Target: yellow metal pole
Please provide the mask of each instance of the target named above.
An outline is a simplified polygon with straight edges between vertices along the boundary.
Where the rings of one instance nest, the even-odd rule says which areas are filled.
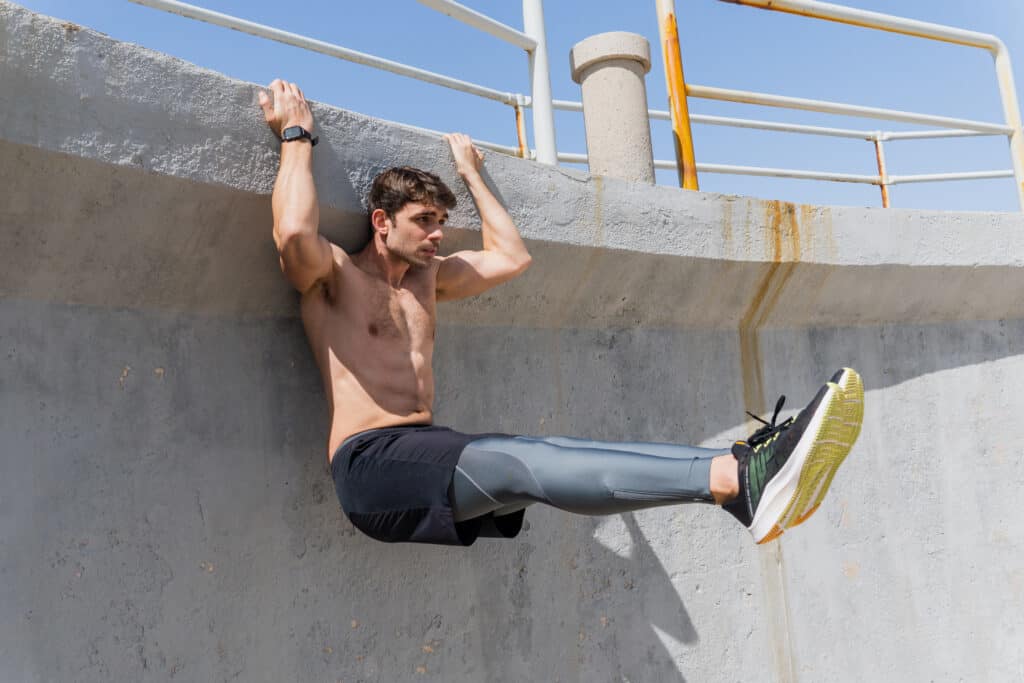
[[[889,196],[887,180],[887,175],[884,154],[881,138],[877,134],[874,139],[874,143],[878,168],[883,208],[889,208]]]
[[[662,43],[664,64],[679,176],[680,186],[690,190],[699,190],[698,181],[688,108],[686,88],[683,72],[676,19],[673,0],[657,0],[660,37]]]
[[[517,102],[514,106],[518,145],[520,158],[529,158],[529,149],[527,143],[527,138],[524,118],[521,105]]]

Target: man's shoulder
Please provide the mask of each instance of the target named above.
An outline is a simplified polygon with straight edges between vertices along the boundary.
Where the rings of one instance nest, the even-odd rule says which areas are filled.
[[[330,246],[335,263],[339,265],[348,263],[351,261],[351,257],[342,247],[330,240],[326,240]]]

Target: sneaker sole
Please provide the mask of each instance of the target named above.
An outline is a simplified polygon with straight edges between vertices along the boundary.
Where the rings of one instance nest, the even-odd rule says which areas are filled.
[[[848,434],[849,440],[849,445],[826,477],[819,484],[819,489],[813,495],[813,503],[807,511],[793,519],[785,528],[792,528],[806,521],[816,512],[829,488],[836,473],[859,435],[862,422],[864,401],[862,380],[857,372],[849,368],[843,368],[841,377],[837,382],[843,390],[844,396],[844,418],[852,434]]]
[[[784,468],[769,482],[750,529],[757,544],[766,543],[779,537],[786,530],[806,521],[819,507],[839,467],[849,453],[860,432],[863,413],[863,388],[859,375],[851,369],[846,368],[842,372],[838,383],[827,382],[828,392],[821,402]]]

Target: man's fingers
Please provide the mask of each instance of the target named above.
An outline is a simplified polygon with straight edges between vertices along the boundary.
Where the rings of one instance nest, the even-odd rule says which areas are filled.
[[[267,93],[261,90],[258,94],[258,102],[265,116],[265,118],[268,122],[272,120],[274,115],[274,108],[271,100]]]
[[[444,134],[442,137],[452,145],[466,146],[471,144],[471,140],[468,135],[456,132],[454,133]]]

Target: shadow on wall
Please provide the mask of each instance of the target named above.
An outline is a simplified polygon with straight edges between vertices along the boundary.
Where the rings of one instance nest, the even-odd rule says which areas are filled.
[[[326,413],[316,370],[296,319],[253,319],[0,301],[0,331],[6,362],[0,393],[0,490],[8,522],[0,568],[10,589],[3,613],[21,615],[12,651],[32,670],[80,680],[135,680],[156,666],[199,681],[227,678],[323,680],[330,675],[407,681],[421,665],[431,680],[533,680],[617,671],[630,680],[678,680],[727,656],[734,629],[752,627],[736,602],[717,607],[712,599],[760,584],[758,569],[742,563],[750,540],[727,515],[703,506],[653,510],[622,518],[626,529],[601,542],[599,530],[616,518],[589,519],[535,507],[526,515],[531,526],[514,542],[481,541],[470,550],[380,544],[357,534],[340,513],[325,464]],[[692,442],[716,441],[741,430],[736,371],[720,348],[727,339],[623,330],[605,350],[570,329],[559,333],[564,354],[550,359],[550,368],[565,363],[564,378],[544,376],[545,365],[507,368],[543,352],[516,346],[530,331],[486,330],[445,328],[450,343],[438,359],[440,420],[471,431],[484,424],[504,430],[663,440],[675,433]],[[1022,354],[1024,323],[1016,321],[933,326],[770,331],[764,339],[769,388],[777,382],[812,387],[840,355],[857,353],[870,391],[942,369]],[[646,364],[660,379],[619,383],[607,368],[628,370]],[[641,357],[654,349],[692,349],[673,364]],[[681,575],[706,585],[702,593],[677,580]],[[679,642],[682,654],[663,644],[662,635]],[[476,364],[492,370],[470,379]]]

